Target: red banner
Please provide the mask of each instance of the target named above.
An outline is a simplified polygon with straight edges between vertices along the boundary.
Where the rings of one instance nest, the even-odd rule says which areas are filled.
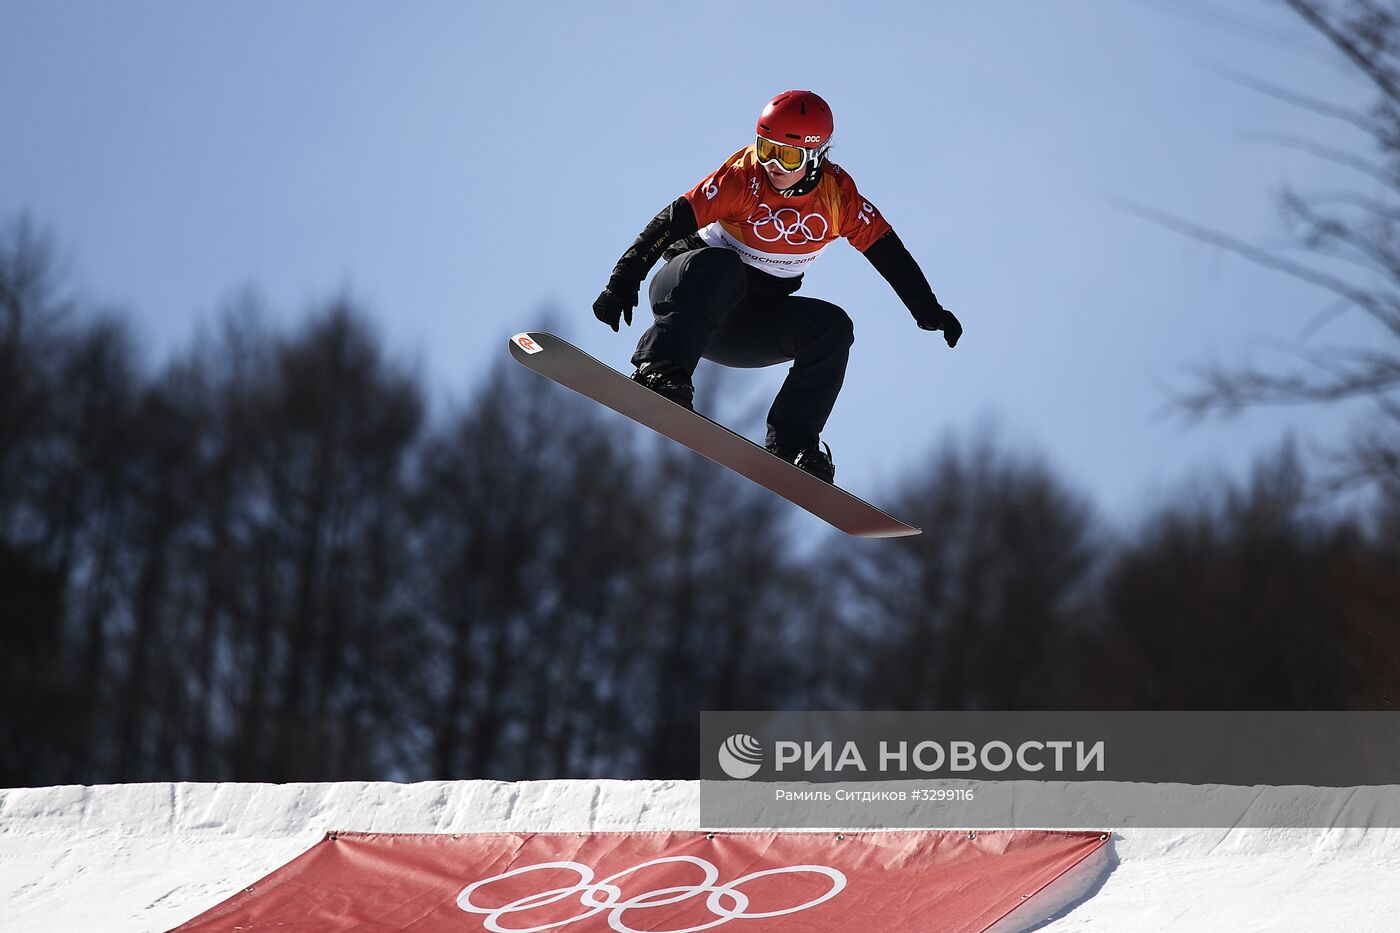
[[[510,933],[607,933],[691,933],[718,928],[726,933],[826,933],[841,930],[863,933],[981,933],[1105,844],[1106,833],[1022,831],[901,831],[840,834],[801,832],[655,832],[426,835],[334,833],[280,869],[178,929],[182,931],[245,930],[396,930]]]

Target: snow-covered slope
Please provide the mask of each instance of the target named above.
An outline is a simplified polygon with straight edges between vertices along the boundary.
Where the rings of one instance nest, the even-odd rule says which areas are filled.
[[[0,901],[5,931],[151,931],[168,929],[202,912],[304,851],[331,829],[378,832],[560,831],[698,828],[698,785],[692,782],[563,781],[510,783],[466,782],[263,785],[161,784],[0,790]],[[1059,892],[1066,905],[1047,920],[1044,902],[1037,916],[998,929],[998,933],[1030,927],[1042,933],[1187,931],[1191,933],[1374,933],[1400,932],[1400,830],[1152,830],[1120,832],[1109,855],[1080,873],[1079,888]]]

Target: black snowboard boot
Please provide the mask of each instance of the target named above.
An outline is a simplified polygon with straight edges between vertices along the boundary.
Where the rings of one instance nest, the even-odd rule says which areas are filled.
[[[835,468],[831,458],[829,445],[825,445],[825,451],[815,444],[808,447],[802,447],[768,443],[765,448],[771,453],[828,483],[834,483]]]
[[[642,363],[631,376],[633,380],[668,399],[692,411],[694,390],[690,379],[683,369],[668,360]]]

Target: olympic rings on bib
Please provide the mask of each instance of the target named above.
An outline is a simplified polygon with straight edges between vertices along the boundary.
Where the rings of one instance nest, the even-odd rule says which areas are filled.
[[[775,243],[781,240],[793,246],[798,246],[809,242],[820,243],[829,233],[829,223],[821,213],[812,213],[802,216],[795,208],[785,207],[775,212],[765,203],[760,203],[759,209],[749,216],[748,222],[753,228],[755,236],[766,243]],[[813,225],[813,220],[820,223],[820,233]]]

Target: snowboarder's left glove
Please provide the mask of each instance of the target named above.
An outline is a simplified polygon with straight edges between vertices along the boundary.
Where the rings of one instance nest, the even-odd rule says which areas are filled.
[[[619,331],[619,321],[623,318],[629,327],[632,322],[632,309],[637,306],[639,286],[628,287],[611,281],[603,290],[593,305],[594,314],[601,322],[611,327],[615,332]]]
[[[864,255],[890,284],[910,311],[919,327],[926,330],[943,331],[945,341],[950,348],[955,347],[963,332],[962,325],[952,313],[943,307],[933,292],[923,273],[894,230],[889,230],[866,250]]]
[[[945,341],[950,348],[955,347],[963,332],[963,327],[953,313],[940,305],[935,297],[932,308],[916,316],[916,322],[921,329],[933,331],[943,330]]]

